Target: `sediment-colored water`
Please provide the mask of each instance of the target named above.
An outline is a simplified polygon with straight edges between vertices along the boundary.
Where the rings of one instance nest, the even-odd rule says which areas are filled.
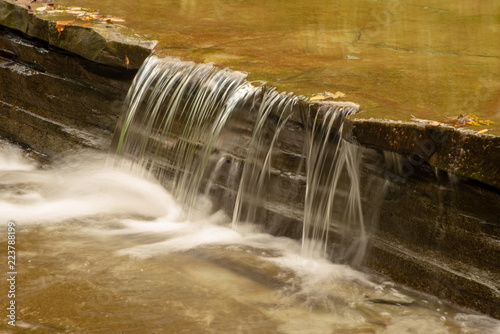
[[[265,80],[285,91],[308,95],[326,91],[345,93],[344,99],[358,103],[368,112],[364,116],[397,120],[409,120],[413,117],[441,121],[471,112],[484,120],[496,121],[488,133],[500,135],[500,54],[498,43],[500,36],[500,5],[496,0],[451,2],[442,0],[410,1],[393,0],[379,1],[370,0],[340,1],[313,0],[269,1],[236,1],[156,0],[139,3],[119,0],[98,1],[88,0],[75,1],[61,0],[62,5],[92,7],[125,19],[124,24],[160,41],[158,48],[162,54],[200,62],[209,62],[250,73],[250,79]]]
[[[300,257],[300,244],[290,239],[272,237],[247,227],[241,231],[230,229],[230,219],[220,212],[212,213],[201,205],[196,219],[186,220],[181,208],[167,191],[153,180],[148,180],[108,166],[107,157],[83,152],[51,166],[41,166],[25,157],[25,152],[2,142],[0,148],[0,216],[3,228],[14,216],[16,224],[16,331],[2,320],[2,332],[59,333],[396,333],[499,333],[500,325],[496,320],[451,307],[431,298],[405,291],[391,283],[377,281],[346,266]],[[9,284],[3,279],[0,289],[7,292]],[[6,246],[1,252],[6,259]]]
[[[51,166],[42,167],[26,159],[21,151],[1,142],[0,169],[0,219],[6,223],[12,219],[16,227],[16,311],[18,327],[27,332],[167,332],[352,333],[499,333],[499,322],[411,292],[325,260],[305,258],[297,242],[260,233],[258,228],[238,220],[237,224],[220,211],[213,212],[210,201],[202,196],[172,195],[156,182],[109,166],[106,157],[83,153]],[[218,64],[251,73],[249,78],[266,80],[281,89],[309,95],[326,89],[364,106],[365,116],[407,120],[413,116],[439,120],[469,112],[498,122],[499,56],[494,42],[499,33],[498,5],[490,0],[477,4],[459,4],[361,0],[335,3],[290,1],[285,3],[241,2],[154,1],[143,4],[83,1],[77,5],[88,5],[125,18],[129,26],[160,40],[159,54]],[[201,132],[183,132],[181,144],[189,147],[172,167],[179,190],[191,187],[190,194],[211,186],[212,175],[205,184],[196,179],[206,164],[193,164],[196,155],[209,138],[192,136]],[[205,90],[194,101],[208,117],[192,121],[193,129],[203,128],[213,135],[205,120],[221,115],[221,129],[227,114],[213,114],[205,100],[215,103],[222,101],[216,90]],[[249,174],[247,184],[265,184],[268,169]],[[222,155],[212,162],[214,170],[239,157]],[[294,105],[296,98],[268,90],[269,96]],[[232,175],[243,165],[238,160],[231,168],[227,179],[236,186]],[[216,77],[220,70],[204,66],[191,65]],[[234,72],[238,80],[234,90],[239,91],[244,76]],[[273,144],[278,133],[261,135]],[[191,174],[178,173],[183,167],[195,167]],[[259,198],[262,192],[250,192],[252,198]],[[8,292],[8,282],[3,282],[0,287]],[[151,115],[139,116],[139,124]],[[167,128],[160,141],[171,134]],[[276,128],[283,126],[279,114]],[[158,88],[158,95],[171,91]],[[145,160],[144,167],[151,167],[150,160]],[[143,158],[131,151],[130,157]],[[220,81],[205,81],[207,86]],[[6,324],[2,330],[13,332]],[[151,137],[138,134],[147,141]],[[197,209],[186,215],[187,209]]]

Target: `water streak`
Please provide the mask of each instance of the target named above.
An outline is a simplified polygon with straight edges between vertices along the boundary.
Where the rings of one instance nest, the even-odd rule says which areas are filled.
[[[228,119],[234,111],[251,98],[256,89],[245,81],[246,74],[217,68],[212,65],[190,63],[167,58],[159,58],[154,56],[149,58],[138,73],[127,98],[128,109],[113,140],[112,149],[116,149],[116,154],[129,159],[148,169],[150,173],[164,183],[171,182],[173,194],[188,210],[195,206],[198,192],[217,141]]]
[[[336,103],[323,106],[314,115],[307,117],[307,127],[309,131],[307,138],[307,182],[302,242],[303,246],[302,256],[315,257],[326,257],[327,253],[328,239],[333,238],[336,242],[335,253],[328,255],[340,261],[359,262],[365,253],[366,245],[366,238],[361,201],[358,169],[360,157],[360,151],[358,147],[345,141],[341,137],[344,117],[357,112],[359,106],[351,103]]]
[[[233,228],[240,222],[247,222],[262,223],[264,219],[258,212],[264,210],[266,199],[266,186],[270,178],[272,161],[273,154],[273,150],[283,127],[295,111],[295,107],[299,102],[299,98],[291,94],[286,95],[277,93],[273,90],[267,90],[264,94],[263,101],[259,110],[249,147],[249,151],[245,160],[245,164],[241,178],[233,215]]]
[[[139,72],[128,95],[128,110],[117,129],[113,143],[117,155],[130,159],[165,184],[170,183],[172,192],[190,215],[201,202],[199,193],[209,194],[214,187],[225,188],[219,194],[232,202],[217,206],[232,212],[232,228],[245,221],[263,226],[269,223],[268,211],[275,201],[286,201],[282,194],[272,194],[272,163],[275,158],[280,134],[295,112],[303,116],[306,108],[302,98],[291,94],[279,93],[265,85],[256,87],[247,82],[244,74],[214,67],[152,56],[148,59]],[[343,262],[359,262],[366,247],[366,236],[361,205],[358,167],[361,156],[358,147],[341,140],[343,118],[358,111],[358,106],[351,103],[330,103],[317,109],[312,107],[306,118],[307,172],[303,234],[303,255],[335,258]],[[332,247],[334,254],[327,254],[327,239],[336,240]],[[227,177],[217,176],[226,173]]]

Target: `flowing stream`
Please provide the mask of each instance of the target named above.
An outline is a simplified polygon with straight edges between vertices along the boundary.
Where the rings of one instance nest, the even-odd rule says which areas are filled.
[[[2,141],[0,148],[0,217],[2,221],[15,220],[17,232],[17,329],[29,333],[361,333],[498,333],[500,327],[496,320],[451,307],[437,300],[405,291],[389,282],[375,281],[345,265],[334,264],[324,259],[312,259],[301,256],[301,244],[293,240],[250,231],[252,226],[247,226],[244,233],[231,228],[231,219],[222,212],[199,214],[197,219],[186,219],[181,205],[158,183],[108,165],[107,157],[93,153],[83,153],[51,166],[42,166],[25,157],[26,153]],[[17,333],[3,321],[1,327],[3,333]],[[1,291],[8,291],[7,282],[2,280]]]
[[[370,277],[344,264],[334,264],[325,258],[328,248],[325,233],[333,232],[341,235],[340,258],[358,262],[365,249],[365,218],[362,213],[356,166],[362,152],[341,140],[338,134],[344,116],[357,110],[357,106],[349,104],[328,106],[312,119],[299,97],[280,93],[260,83],[248,83],[243,73],[222,70],[212,66],[151,57],[141,69],[128,96],[129,109],[118,125],[110,156],[89,152],[78,152],[50,165],[43,165],[32,158],[32,154],[0,141],[0,221],[14,221],[16,226],[17,276],[16,286],[17,328],[32,333],[420,333],[500,333],[499,321],[454,307],[431,297],[419,295],[378,278]],[[304,159],[289,155],[306,166],[290,164],[302,174],[305,185],[303,241],[262,233],[269,211],[277,211],[277,196],[272,194],[273,180],[280,176],[275,167],[286,152],[286,143],[280,142],[287,123],[299,116],[306,116],[309,125]],[[213,192],[222,189],[223,206],[213,202]],[[332,208],[340,200],[343,214],[338,216]],[[2,322],[2,332],[16,332]],[[3,280],[0,289],[8,292],[8,283]]]

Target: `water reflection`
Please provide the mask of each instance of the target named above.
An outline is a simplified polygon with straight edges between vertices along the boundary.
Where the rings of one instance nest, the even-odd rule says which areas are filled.
[[[374,0],[336,1],[316,0],[266,1],[262,0],[238,1],[153,0],[145,2],[80,0],[77,4],[98,8],[105,12],[124,17],[127,25],[161,41],[158,47],[162,54],[200,62],[210,62],[251,73],[250,78],[268,81],[280,89],[308,95],[324,91],[343,91],[346,99],[360,104],[368,112],[365,116],[409,120],[412,114],[418,118],[440,120],[471,112],[500,124],[500,53],[498,47],[500,36],[500,3],[494,0],[449,2],[444,0],[428,1]],[[75,5],[74,1],[62,0],[62,4]],[[495,127],[489,133],[500,134],[500,130]]]
[[[153,182],[105,166],[105,157],[82,153],[59,164],[42,169],[35,163],[24,158],[24,153],[1,142],[0,147],[0,220],[15,219],[18,227],[16,248],[18,259],[17,328],[29,332],[82,333],[147,333],[151,332],[230,333],[499,333],[499,322],[485,316],[465,313],[434,300],[406,292],[390,283],[374,282],[365,275],[342,265],[334,265],[324,260],[305,259],[300,256],[300,244],[286,238],[278,238],[245,229],[245,233],[229,229],[229,218],[221,213],[200,215],[198,219],[187,221],[170,194]],[[1,329],[3,333],[15,333],[3,321]],[[0,288],[6,292],[7,286],[4,280]]]

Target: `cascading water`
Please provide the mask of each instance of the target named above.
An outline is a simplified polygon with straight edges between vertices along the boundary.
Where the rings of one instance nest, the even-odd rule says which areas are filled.
[[[315,115],[307,117],[307,127],[308,131],[307,140],[307,182],[302,242],[303,242],[302,252],[304,256],[315,257],[327,257],[327,246],[331,231],[334,235],[335,245],[333,253],[328,254],[330,258],[343,262],[358,264],[366,251],[366,238],[361,201],[358,169],[360,157],[360,151],[358,147],[345,141],[341,137],[344,117],[358,112],[359,106],[351,103],[336,103],[322,106]]]
[[[154,176],[164,183],[173,182],[172,190],[177,199],[188,209],[194,207],[198,193],[216,142],[227,120],[235,110],[252,98],[257,89],[248,84],[243,73],[222,70],[210,65],[202,65],[170,59],[163,59],[153,56],[147,60],[136,77],[127,98],[128,110],[115,135],[111,148],[116,150],[116,154],[127,158],[142,167],[146,167]]]
[[[161,59],[152,55],[144,64],[138,74],[128,95],[128,110],[118,128],[112,145],[118,156],[126,158],[147,169],[163,183],[171,183],[174,196],[185,206],[188,212],[197,204],[200,192],[209,193],[219,176],[208,174],[210,170],[220,174],[222,170],[229,176],[223,181],[226,193],[234,193],[234,204],[226,205],[232,208],[233,228],[240,222],[266,223],[266,203],[270,194],[273,155],[282,129],[295,113],[300,113],[306,120],[306,167],[307,171],[302,239],[304,256],[326,256],[328,234],[333,231],[337,240],[334,254],[329,256],[343,262],[359,261],[363,256],[366,245],[358,181],[357,166],[359,158],[356,147],[340,139],[343,118],[358,111],[358,105],[346,103],[331,103],[305,114],[305,104],[301,98],[290,94],[281,94],[265,86],[255,87],[247,82],[243,73],[219,69],[211,65],[198,65],[173,59]],[[231,127],[229,118],[240,119],[234,115],[243,116],[247,134],[245,142],[232,144],[234,136],[219,142],[226,127]],[[246,152],[234,153],[237,145],[245,148]],[[239,178],[239,185],[234,186],[234,178]],[[226,161],[232,166],[224,169]]]
[[[468,334],[497,333],[498,322],[484,316],[465,313],[428,298],[404,292],[392,283],[374,283],[365,275],[346,266],[300,256],[300,244],[289,238],[278,238],[262,233],[242,233],[228,227],[230,220],[219,212],[186,219],[183,209],[161,185],[104,165],[105,157],[94,152],[80,152],[57,165],[40,168],[23,156],[26,152],[11,148],[0,140],[0,220],[15,222],[18,280],[19,288],[16,292],[17,326],[24,332],[66,332],[89,333],[151,332],[270,333],[445,333]],[[142,69],[129,96],[130,107],[116,134],[114,144],[118,156],[133,162],[132,166],[143,167],[165,184],[170,182],[177,198],[187,207],[199,199],[198,194],[224,190],[222,197],[237,207],[226,211],[240,215],[236,222],[254,219],[259,223],[261,209],[276,210],[276,199],[287,202],[284,192],[296,192],[285,187],[277,199],[275,188],[292,174],[285,167],[299,170],[304,158],[285,152],[296,139],[307,139],[307,178],[301,174],[293,179],[298,188],[303,182],[302,201],[306,198],[304,215],[293,212],[299,222],[305,215],[305,250],[322,251],[333,248],[324,243],[328,232],[349,239],[362,228],[356,166],[360,156],[354,147],[340,141],[341,120],[357,108],[353,105],[329,105],[307,119],[301,99],[289,95],[279,94],[265,86],[254,87],[245,82],[243,74],[219,70],[211,66],[151,58]],[[356,255],[341,243],[333,249],[344,261]],[[297,124],[300,117],[305,120],[306,130]],[[9,285],[5,279],[0,288],[8,292]],[[323,242],[320,246],[308,248],[315,240]],[[0,323],[0,331],[14,332]],[[346,220],[355,227],[341,227]],[[300,152],[301,140],[293,149]]]
[[[266,190],[266,182],[270,179],[273,150],[283,127],[295,111],[294,107],[298,104],[299,98],[292,95],[278,94],[273,89],[265,92],[261,106],[259,109],[243,170],[236,200],[233,216],[233,228],[239,222],[260,222],[264,219],[258,215],[258,210],[265,208]]]

